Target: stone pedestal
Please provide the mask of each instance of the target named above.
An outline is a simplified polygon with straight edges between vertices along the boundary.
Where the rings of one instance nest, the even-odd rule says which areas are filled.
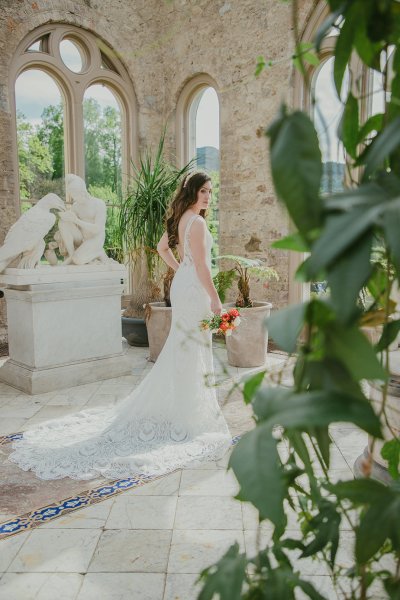
[[[10,357],[0,369],[0,381],[31,394],[37,394],[124,375],[130,373],[129,361],[122,350],[121,319],[121,297],[127,273],[124,265],[97,265],[46,267],[28,270],[9,268],[0,276],[0,286],[4,291],[7,304],[9,351]]]

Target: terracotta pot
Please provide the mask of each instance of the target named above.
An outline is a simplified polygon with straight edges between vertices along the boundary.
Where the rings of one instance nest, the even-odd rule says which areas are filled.
[[[146,311],[146,321],[149,344],[150,352],[149,361],[155,362],[159,355],[164,345],[169,333],[171,325],[172,310],[171,307],[167,307],[164,302],[153,302],[148,304],[149,310]]]
[[[231,336],[226,337],[226,344],[228,356],[228,362],[231,366],[242,367],[257,367],[265,364],[268,345],[268,331],[265,324],[266,317],[269,317],[272,304],[267,302],[254,302],[254,306],[250,308],[240,308],[241,322],[239,326],[233,331]],[[223,306],[230,309],[236,305],[233,303],[228,303]]]
[[[388,388],[388,393],[385,408],[386,417],[391,429],[390,430],[384,419],[381,418],[382,426],[382,430],[385,440],[376,439],[372,447],[373,438],[369,435],[368,448],[374,461],[381,466],[387,468],[389,463],[381,457],[381,450],[384,443],[390,440],[394,437],[400,438],[400,383],[398,378],[390,378]],[[381,387],[370,382],[370,398],[374,409],[377,414],[381,412],[382,402],[381,398],[382,396]]]

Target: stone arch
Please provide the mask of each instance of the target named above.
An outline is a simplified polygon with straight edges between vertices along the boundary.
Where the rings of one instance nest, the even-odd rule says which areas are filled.
[[[219,87],[215,79],[206,73],[200,73],[189,79],[179,91],[176,106],[176,152],[178,164],[182,166],[190,159],[190,144],[191,144],[189,127],[190,113],[193,101],[200,91],[211,86],[217,94],[219,103],[219,109],[221,114],[221,101],[219,91]]]
[[[15,204],[19,212],[18,193],[18,163],[16,129],[15,90],[15,81],[21,73],[30,69],[37,69],[45,71],[56,81],[64,97],[65,103],[65,164],[66,172],[72,172],[84,177],[83,107],[82,102],[86,89],[95,83],[100,83],[110,88],[116,96],[121,107],[123,162],[122,169],[124,186],[131,170],[132,161],[136,162],[138,149],[137,138],[137,102],[133,86],[125,66],[112,48],[96,35],[80,27],[64,23],[47,23],[30,31],[18,44],[10,66],[9,87],[9,100],[11,119],[13,150],[12,164],[15,175]],[[63,39],[72,40],[82,48],[83,58],[83,69],[79,72],[71,71],[61,57],[60,44]],[[29,50],[39,42],[39,50]]]

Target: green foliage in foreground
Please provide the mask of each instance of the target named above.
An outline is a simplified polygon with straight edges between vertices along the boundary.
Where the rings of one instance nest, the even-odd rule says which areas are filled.
[[[359,183],[339,194],[321,195],[322,162],[316,130],[310,118],[301,111],[289,112],[285,105],[266,132],[270,142],[271,169],[275,188],[297,229],[296,233],[276,243],[274,247],[310,253],[297,272],[300,281],[327,280],[331,295],[284,309],[269,319],[268,328],[275,342],[292,356],[294,386],[267,385],[259,373],[244,384],[244,400],[252,406],[256,427],[239,440],[229,463],[240,484],[239,499],[252,503],[258,510],[260,522],[268,521],[273,533],[267,539],[260,530],[255,549],[249,557],[235,543],[217,563],[202,572],[199,600],[287,600],[297,598],[300,590],[306,597],[319,600],[327,597],[302,576],[304,558],[325,562],[337,591],[344,600],[372,600],[378,597],[400,599],[400,442],[395,433],[383,446],[382,456],[388,460],[392,482],[386,485],[370,478],[371,461],[363,463],[365,479],[333,482],[330,477],[331,445],[329,425],[339,422],[352,423],[376,439],[382,438],[382,423],[387,422],[386,406],[389,375],[388,346],[400,330],[400,320],[391,318],[394,306],[390,295],[394,283],[400,279],[400,3],[395,0],[327,0],[331,11],[314,40],[316,53],[333,24],[339,28],[334,58],[334,80],[340,97],[343,78],[353,51],[367,68],[382,73],[387,91],[384,112],[362,122],[360,106],[365,89],[352,80],[344,104],[340,135],[352,166],[361,172]],[[363,380],[379,380],[382,388],[382,408],[378,417],[364,393]],[[374,348],[359,328],[364,324],[382,325],[381,339]],[[304,62],[315,55],[296,38],[296,65],[305,74]],[[344,569],[338,557],[339,544],[345,543],[351,558],[351,567]],[[362,310],[358,301],[361,291],[367,289],[372,301]],[[350,530],[356,539],[353,552],[345,536]],[[375,247],[380,246],[381,260],[374,260]],[[293,518],[297,517],[299,530],[293,531]]]

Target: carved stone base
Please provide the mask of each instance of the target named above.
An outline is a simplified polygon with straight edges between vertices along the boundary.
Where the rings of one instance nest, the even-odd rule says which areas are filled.
[[[0,381],[29,394],[40,394],[65,388],[77,386],[102,380],[130,374],[131,370],[131,362],[126,355],[122,354],[106,358],[97,359],[50,368],[32,369],[14,362],[12,359],[7,360],[0,370]]]
[[[123,265],[110,264],[110,266],[96,265],[39,268],[30,270],[8,269],[0,276],[0,284],[5,293],[7,303],[9,350],[9,359],[0,369],[0,381],[32,394],[36,394],[129,374],[130,366],[122,350],[120,306],[126,271]]]

